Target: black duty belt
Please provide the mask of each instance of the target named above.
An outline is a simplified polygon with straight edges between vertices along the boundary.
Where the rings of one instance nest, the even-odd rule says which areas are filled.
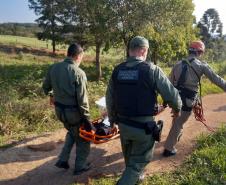
[[[161,139],[161,134],[163,126],[163,121],[159,120],[157,123],[154,121],[150,121],[143,123],[144,122],[139,122],[131,120],[124,118],[118,118],[117,121],[128,126],[129,126],[140,129],[144,129],[146,134],[151,134],[154,140],[159,142]]]
[[[135,127],[133,128],[144,129],[147,135],[148,134],[152,134],[156,127],[156,122],[154,121],[150,121],[143,123],[144,122],[139,122],[131,120],[124,118],[118,118],[118,120],[119,122],[128,126]]]
[[[144,122],[146,123],[140,122],[135,121],[120,117],[120,118],[117,119],[117,121],[128,126],[134,127],[140,129],[146,129],[146,124],[148,123]],[[149,121],[154,123],[156,122],[154,121]]]
[[[66,105],[58,102],[54,102],[54,105],[59,108],[64,110],[65,109],[72,109],[77,108],[77,105]]]

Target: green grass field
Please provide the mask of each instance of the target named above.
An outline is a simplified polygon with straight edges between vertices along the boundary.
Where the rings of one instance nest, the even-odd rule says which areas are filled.
[[[14,46],[20,46],[27,47],[38,48],[42,49],[40,48],[48,49],[47,46],[47,44],[50,49],[51,49],[51,42],[49,41],[42,41],[35,38],[24,37],[18,36],[4,35],[0,35],[0,43],[2,44]]]
[[[17,47],[24,47],[38,49],[47,49],[51,51],[52,50],[51,41],[45,41],[39,40],[36,38],[25,37],[19,36],[4,35],[0,35],[0,44],[2,44]],[[65,49],[65,45],[57,45],[56,48],[57,49],[63,50]]]
[[[47,49],[51,51],[52,50],[51,41],[45,41],[39,40],[36,38],[24,37],[18,36],[4,35],[0,35],[0,44],[7,45],[13,48],[14,47],[22,47],[38,49]],[[122,56],[125,55],[124,51],[120,50],[122,49],[118,49],[112,48],[114,49],[110,49],[107,51],[102,51],[101,54],[101,58],[104,60],[108,60],[112,61],[112,56],[114,56],[113,58],[117,60],[117,59],[121,59]],[[87,56],[89,57],[89,60],[93,60],[94,62],[95,56],[95,48],[91,47],[85,51]],[[66,51],[67,45],[66,47],[63,43],[62,45],[58,45],[57,44],[56,49]]]

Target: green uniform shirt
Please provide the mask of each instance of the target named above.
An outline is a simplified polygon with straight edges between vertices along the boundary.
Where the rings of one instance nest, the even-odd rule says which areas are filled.
[[[181,99],[178,92],[171,83],[161,69],[157,66],[153,64],[150,64],[151,72],[154,72],[154,80],[156,83],[156,90],[162,97],[164,101],[164,102],[168,103],[170,107],[172,107],[175,111],[179,111],[181,108],[182,104]],[[111,123],[117,116],[117,110],[115,110],[114,101],[113,97],[114,91],[112,79],[110,79],[107,90],[106,95],[106,103],[109,119]],[[130,117],[129,119],[136,121],[142,122],[151,121],[154,119],[153,116],[144,116],[140,117]],[[132,57],[131,57],[127,59],[128,64],[127,65],[128,67],[132,67],[136,65],[141,62],[143,61],[138,58]],[[152,78],[153,74],[150,74],[151,79]]]
[[[55,101],[66,105],[78,105],[78,108],[81,114],[81,116],[89,117],[89,107],[87,91],[87,78],[85,72],[80,68],[79,68],[77,64],[73,62],[72,58],[66,58],[64,61],[54,64],[50,67],[48,71],[42,87],[43,87],[44,92],[47,96],[52,90]]]

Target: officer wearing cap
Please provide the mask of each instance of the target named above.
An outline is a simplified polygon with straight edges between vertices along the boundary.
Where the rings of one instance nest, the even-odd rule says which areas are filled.
[[[151,63],[147,63],[146,59],[149,47],[149,43],[147,39],[140,36],[136,36],[130,41],[129,48],[129,57],[123,62],[117,66],[114,69],[110,80],[108,86],[106,94],[106,102],[109,119],[112,126],[116,123],[118,124],[120,131],[120,138],[126,167],[121,177],[117,183],[119,185],[133,185],[143,178],[143,173],[145,166],[151,161],[155,141],[150,133],[147,132],[147,125],[153,126],[155,107],[157,100],[157,93],[160,93],[165,102],[167,102],[172,109],[175,117],[178,116],[182,103],[179,94],[159,67]]]
[[[48,71],[45,79],[43,83],[43,89],[45,94],[48,95],[52,91],[51,99],[53,104],[55,105],[55,111],[58,118],[64,125],[67,130],[64,146],[58,160],[55,165],[59,168],[69,169],[69,165],[68,162],[73,145],[76,144],[76,155],[75,164],[74,175],[78,175],[90,169],[90,164],[86,161],[90,151],[90,142],[88,142],[79,137],[79,128],[81,124],[84,124],[86,130],[91,131],[91,124],[89,121],[90,112],[89,114],[89,107],[87,87],[87,79],[85,73],[79,66],[82,61],[83,57],[83,49],[79,44],[75,43],[69,46],[67,53],[67,58],[61,62],[54,64],[50,67]]]

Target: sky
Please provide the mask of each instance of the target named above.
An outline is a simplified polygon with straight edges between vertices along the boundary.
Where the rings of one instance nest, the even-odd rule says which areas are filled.
[[[34,10],[29,10],[28,5],[28,0],[0,0],[0,23],[7,22],[24,22],[22,23],[29,22],[35,22],[36,16],[33,11]],[[220,19],[223,23],[223,33],[226,34],[226,12],[224,9],[226,8],[226,4],[225,0],[193,0],[193,1],[195,5],[195,9],[194,14],[196,17],[197,23],[208,8],[214,8],[218,11],[220,18]]]
[[[28,4],[28,0],[0,0],[0,23],[9,22],[21,22],[19,23],[35,22],[36,17],[37,18],[33,11],[34,10],[29,10]]]

